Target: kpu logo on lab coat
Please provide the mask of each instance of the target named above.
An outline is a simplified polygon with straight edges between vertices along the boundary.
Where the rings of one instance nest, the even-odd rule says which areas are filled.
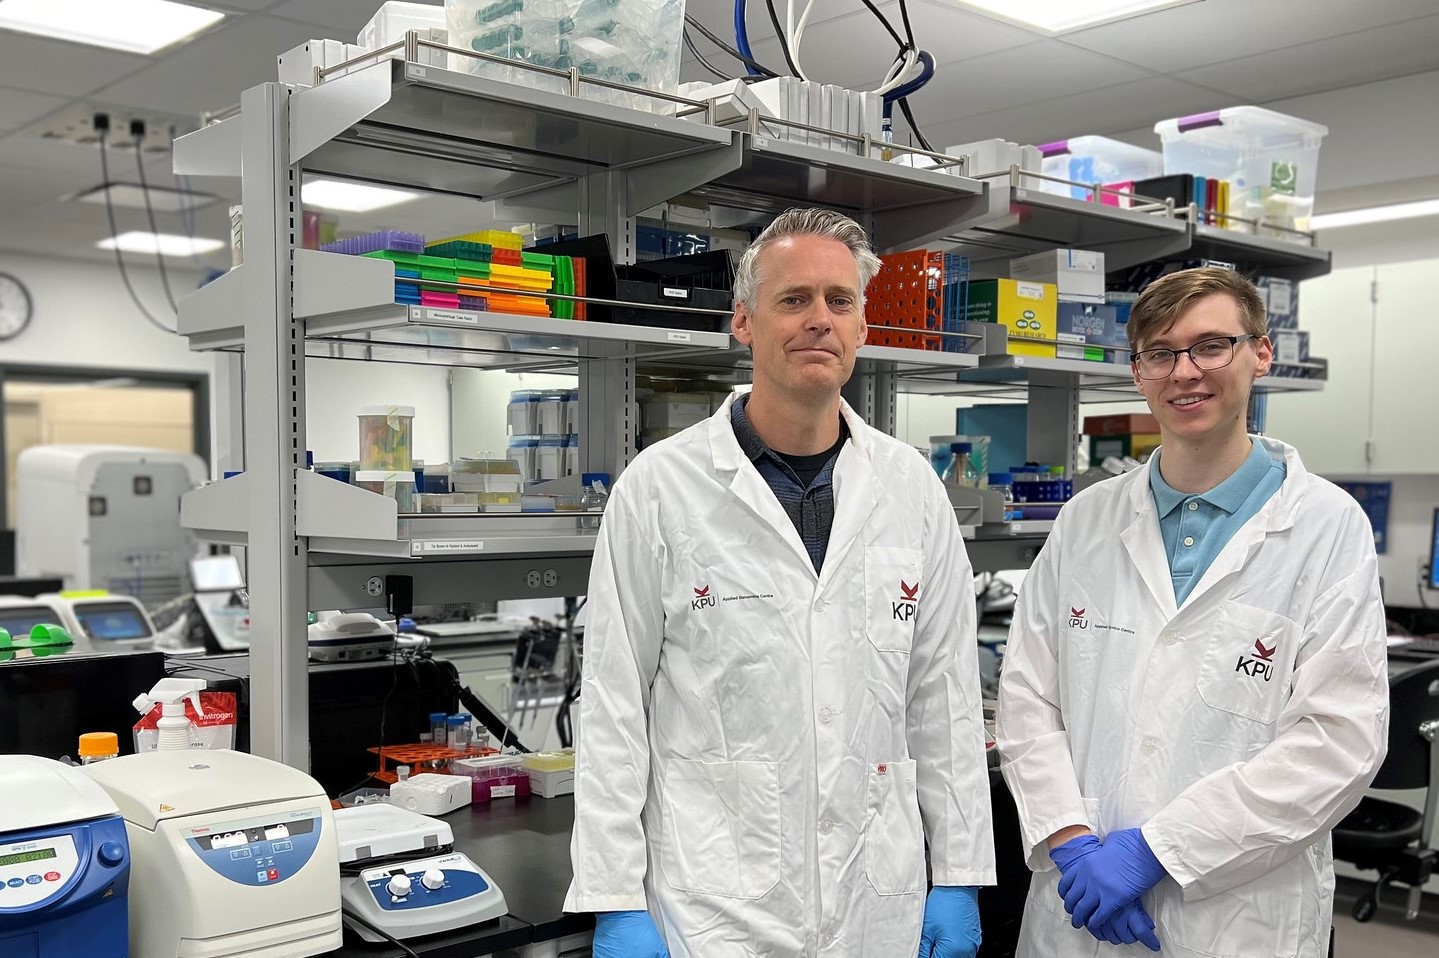
[[[1070,628],[1087,629],[1089,624],[1085,617],[1086,609],[1070,607],[1071,616],[1068,624]]]
[[[1272,659],[1278,648],[1277,641],[1274,646],[1266,648],[1260,640],[1256,639],[1254,644],[1255,654],[1247,656],[1242,653],[1238,658],[1235,671],[1254,677],[1261,677],[1266,682],[1271,681],[1273,676],[1273,666]]]
[[[916,613],[917,605],[917,597],[920,586],[918,581],[912,586],[900,579],[901,599],[892,603],[892,613],[894,621],[907,622],[912,621]]]
[[[704,587],[696,587],[693,589],[695,597],[692,601],[692,610],[695,611],[708,607],[712,607],[716,605],[716,599],[710,595],[710,587],[707,583]]]

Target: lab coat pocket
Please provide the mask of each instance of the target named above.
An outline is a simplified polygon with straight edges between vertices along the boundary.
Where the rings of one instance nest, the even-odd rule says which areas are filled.
[[[866,598],[866,635],[877,651],[907,653],[911,650],[921,594],[921,551],[914,549],[868,545],[865,549],[864,585]]]
[[[778,883],[780,868],[780,826],[778,765],[765,762],[704,762],[674,759],[665,762],[662,776],[664,833],[661,848],[661,864],[668,883],[678,891],[743,899],[758,899]]]
[[[925,878],[924,838],[918,803],[916,763],[912,759],[871,765],[869,771],[866,824],[864,838],[866,875],[878,895],[904,895],[924,890]]]
[[[1234,602],[1224,604],[1216,616],[1197,684],[1199,695],[1209,707],[1265,724],[1274,724],[1287,700],[1291,674],[1301,635],[1297,625],[1283,616],[1263,609]]]

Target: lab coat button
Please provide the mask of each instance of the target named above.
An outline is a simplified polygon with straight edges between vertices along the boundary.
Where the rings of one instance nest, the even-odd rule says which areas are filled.
[[[835,828],[835,823],[831,820],[825,819],[820,821],[818,827],[821,834],[828,835],[833,832]]]
[[[819,713],[819,718],[821,723],[827,725],[831,723],[835,714],[834,710],[828,707],[823,707]]]
[[[1159,743],[1154,737],[1145,737],[1141,743],[1141,750],[1150,755],[1159,749]]]
[[[1172,630],[1167,630],[1162,633],[1162,639],[1166,645],[1173,645],[1178,641],[1180,637],[1178,633]]]
[[[822,598],[817,598],[814,603],[813,608],[816,613],[821,613],[827,608],[827,602]]]

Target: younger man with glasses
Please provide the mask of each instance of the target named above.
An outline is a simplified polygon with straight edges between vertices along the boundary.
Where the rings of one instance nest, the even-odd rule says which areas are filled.
[[[1334,881],[1328,832],[1358,801],[1384,758],[1388,719],[1385,629],[1371,529],[1358,505],[1335,486],[1307,472],[1292,446],[1245,433],[1252,382],[1268,372],[1273,358],[1262,303],[1252,283],[1228,269],[1202,268],[1167,275],[1144,290],[1128,324],[1135,384],[1160,424],[1163,443],[1146,468],[1091,486],[1065,507],[1019,594],[1001,678],[997,738],[1034,875],[1021,933],[1019,958],[1141,953],[1135,942],[1173,956],[1323,957],[1328,949]]]

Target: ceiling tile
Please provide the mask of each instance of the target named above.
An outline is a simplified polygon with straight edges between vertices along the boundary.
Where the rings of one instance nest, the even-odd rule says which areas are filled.
[[[1319,85],[1333,89],[1439,69],[1439,15],[1296,46],[1179,73],[1176,78],[1234,94],[1247,102],[1256,103],[1313,92]]]
[[[1167,73],[1283,49],[1294,45],[1434,14],[1434,0],[1386,0],[1382,2],[1356,3],[1351,0],[1266,0],[1262,4],[1249,0],[1206,0],[1064,35],[1064,42]]]
[[[915,106],[916,117],[935,148],[998,137],[1020,143],[1038,144],[1081,135],[1102,135],[1141,127],[1150,129],[1157,120],[1222,107],[1223,95],[1166,78],[1152,78],[1095,91],[1050,98],[1018,107],[1006,108],[946,121],[932,119],[917,100]],[[1143,146],[1157,150],[1161,144],[1151,132]],[[897,136],[903,141],[907,131],[899,129],[903,120],[896,120]]]
[[[352,43],[363,26],[374,16],[380,1],[368,2],[357,2],[353,0],[287,0],[268,9],[268,14],[319,26],[325,29],[311,37],[317,39],[336,39]],[[440,6],[444,4],[435,0],[410,0]]]
[[[912,23],[921,47],[935,54],[938,63],[942,64],[1019,46],[1041,39],[1040,35],[961,9],[949,0],[919,0],[911,10]]]
[[[219,10],[228,12],[233,11],[241,14],[258,12],[266,9],[276,4],[278,0],[205,0],[204,5]]]
[[[152,62],[151,58],[84,45],[63,42],[0,30],[0,86],[69,97],[83,96],[104,85],[112,83]]]
[[[1043,40],[1028,45],[946,65],[937,72],[935,80],[912,98],[912,105],[938,121],[964,115],[987,114],[1032,103],[1053,101],[1059,91],[1076,94],[1077,101],[1095,95],[1087,92],[1145,79],[1147,72],[1110,59],[1072,48],[1053,40]]]
[[[62,107],[69,101],[65,98],[17,90],[0,89],[0,133],[4,133],[24,126]]]
[[[175,51],[157,64],[97,93],[98,98],[115,105],[194,115],[237,103],[243,90],[277,78],[276,56],[314,37],[314,26],[260,15],[241,18]]]

